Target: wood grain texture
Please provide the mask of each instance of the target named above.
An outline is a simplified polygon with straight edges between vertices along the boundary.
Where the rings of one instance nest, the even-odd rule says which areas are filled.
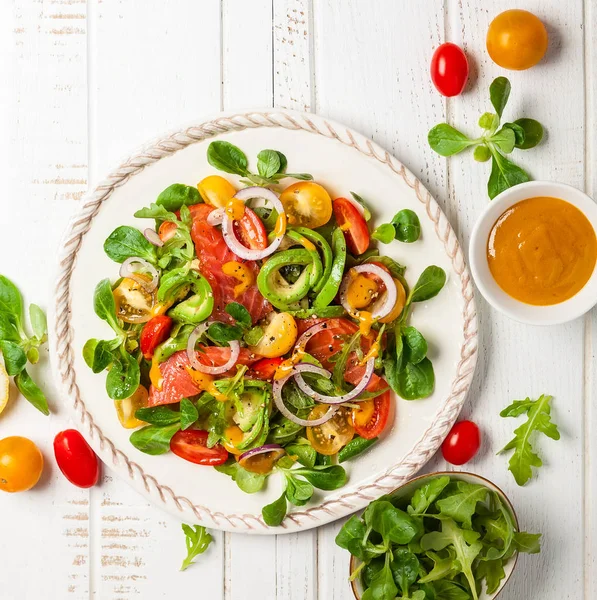
[[[87,188],[132,148],[172,126],[226,109],[275,106],[314,111],[358,129],[398,156],[434,194],[466,244],[476,217],[485,205],[488,165],[475,163],[469,153],[444,160],[429,149],[425,136],[433,124],[445,120],[473,134],[479,114],[489,109],[487,87],[494,76],[505,74],[486,55],[483,39],[492,16],[512,6],[502,0],[351,1],[311,0],[216,0],[165,2],[158,0],[7,0],[0,4],[0,148],[4,169],[3,207],[21,227],[5,227],[0,238],[0,271],[18,282],[27,300],[46,306],[56,247],[67,220]],[[350,600],[347,554],[333,544],[341,522],[312,531],[273,538],[214,533],[215,542],[196,565],[183,574],[176,572],[185,553],[180,523],[151,506],[106,469],[101,486],[90,491],[77,490],[62,478],[53,462],[51,444],[55,432],[68,426],[68,415],[53,392],[46,355],[34,372],[48,391],[54,414],[47,420],[14,393],[0,423],[0,436],[25,434],[41,446],[48,465],[38,488],[20,497],[0,494],[0,534],[0,572],[20,575],[3,580],[2,599],[45,598],[103,599],[169,598],[195,590],[203,599]],[[479,422],[485,434],[481,454],[466,467],[492,479],[510,495],[524,529],[544,532],[544,550],[539,557],[523,557],[502,599],[593,600],[597,586],[597,466],[597,311],[570,325],[543,329],[517,325],[500,316],[478,297],[482,348],[476,378],[463,414]],[[547,139],[538,149],[513,155],[536,178],[560,180],[597,194],[596,120],[597,8],[589,1],[520,0],[516,6],[534,11],[547,24],[551,45],[546,61],[529,71],[509,74],[514,89],[505,117],[533,116],[547,125]],[[562,441],[539,440],[538,447],[546,465],[526,488],[518,488],[506,469],[507,459],[494,454],[510,437],[517,422],[498,418],[499,410],[515,398],[543,393],[554,394],[554,416],[562,431]],[[433,48],[446,39],[463,45],[471,62],[471,80],[462,97],[445,101],[435,92],[427,74]],[[33,240],[17,261],[7,260],[23,243],[25,229]],[[426,469],[445,468],[439,456]]]

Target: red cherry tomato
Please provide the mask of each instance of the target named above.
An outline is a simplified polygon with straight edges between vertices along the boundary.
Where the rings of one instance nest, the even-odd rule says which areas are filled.
[[[177,226],[176,224],[170,221],[163,221],[158,230],[158,234],[162,242],[166,243],[168,241],[176,234]]]
[[[170,444],[171,451],[178,456],[192,463],[203,465],[216,466],[224,464],[227,460],[229,455],[225,448],[218,444],[211,448],[207,448],[207,443],[208,435],[207,431],[190,429],[185,431],[178,431],[172,438]]]
[[[480,431],[476,424],[471,421],[465,420],[456,423],[448,434],[441,447],[442,453],[445,460],[454,465],[460,465],[464,464],[473,458],[479,449],[480,445]]]
[[[267,381],[273,379],[276,370],[283,361],[282,357],[276,357],[274,358],[264,358],[259,360],[252,365],[249,374],[259,379]]]
[[[372,399],[359,402],[359,408],[352,409],[352,422],[356,433],[361,437],[365,439],[371,439],[376,437],[381,434],[387,425],[390,411],[391,401],[390,390]]]
[[[433,55],[431,63],[431,78],[439,93],[447,97],[457,96],[463,91],[467,81],[469,72],[469,67],[467,58],[462,49],[458,46],[452,43],[444,43],[437,48]]]
[[[336,198],[332,204],[333,212],[338,225],[343,230],[348,248],[353,255],[358,255],[362,254],[368,249],[370,241],[370,236],[366,221],[356,207],[347,198]]]
[[[166,315],[162,315],[151,318],[145,325],[140,336],[140,349],[146,359],[151,359],[157,346],[167,339],[172,328],[173,322],[172,318]]]
[[[95,485],[98,481],[100,473],[100,462],[96,454],[83,437],[77,430],[71,429],[59,432],[54,439],[54,451],[57,463],[64,476],[74,485],[83,488],[89,488]]]
[[[240,220],[234,222],[234,230],[241,243],[247,248],[261,250],[267,248],[268,244],[267,232],[263,223],[256,213],[248,207],[245,207],[245,212]]]

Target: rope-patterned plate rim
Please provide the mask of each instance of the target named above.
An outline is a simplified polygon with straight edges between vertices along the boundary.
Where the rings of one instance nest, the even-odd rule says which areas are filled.
[[[51,311],[52,345],[52,362],[54,375],[79,428],[104,461],[149,498],[180,518],[195,521],[212,528],[261,534],[285,533],[315,527],[347,515],[363,507],[372,500],[394,489],[412,477],[435,453],[460,412],[473,377],[477,356],[477,322],[472,281],[457,237],[441,208],[416,177],[389,153],[369,139],[347,127],[315,115],[280,109],[270,109],[219,115],[210,120],[174,131],[147,145],[122,163],[83,200],[81,207],[68,226],[61,245],[54,301]],[[71,298],[70,281],[78,250],[100,207],[114,191],[148,166],[186,147],[224,133],[261,127],[301,130],[333,139],[385,165],[404,180],[424,207],[460,281],[463,306],[464,338],[460,351],[460,358],[450,392],[436,418],[401,462],[389,468],[375,479],[311,507],[289,513],[280,527],[270,529],[259,514],[224,514],[195,503],[166,486],[132,460],[109,439],[95,423],[80,395],[73,364],[72,329],[70,318]]]

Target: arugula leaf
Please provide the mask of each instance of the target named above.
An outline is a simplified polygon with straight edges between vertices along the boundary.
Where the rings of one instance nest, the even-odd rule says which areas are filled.
[[[156,247],[149,242],[138,229],[128,226],[118,226],[108,237],[104,243],[104,250],[108,257],[118,263],[122,263],[127,259],[133,257],[139,257],[153,264],[157,261]]]
[[[217,322],[217,321],[210,324],[207,331],[207,335],[215,342],[219,344],[226,344],[230,341],[243,339],[243,332],[241,328],[235,325],[230,325],[227,323]]]
[[[497,77],[491,84],[489,89],[491,102],[496,111],[497,115],[501,118],[506,105],[508,101],[511,90],[511,85],[509,80],[504,77]]]
[[[212,537],[203,526],[197,525],[193,527],[186,524],[182,524],[182,529],[185,534],[185,540],[187,551],[187,557],[184,559],[180,570],[183,571],[187,569],[198,555],[205,552],[213,539]]]
[[[286,515],[287,508],[286,491],[284,491],[280,497],[270,504],[263,507],[262,512],[262,516],[266,524],[269,526],[275,527],[280,525]]]
[[[170,442],[175,433],[180,430],[180,423],[174,423],[174,424],[163,426],[150,425],[134,431],[130,437],[130,441],[133,446],[142,452],[152,455],[158,455],[166,453],[170,450]]]
[[[519,552],[530,554],[535,554],[540,552],[540,540],[543,534],[535,534],[524,532],[514,532],[513,537],[513,541],[516,548]]]
[[[462,481],[458,481],[456,485],[458,492],[450,495],[437,501],[436,505],[439,510],[440,516],[447,516],[462,524],[468,529],[472,528],[472,516],[476,513],[477,502],[484,502],[487,498],[488,490],[484,485],[474,484]]]
[[[496,560],[492,560],[480,562],[475,571],[475,577],[479,580],[485,579],[486,585],[486,590],[488,594],[492,594],[498,590],[501,583],[505,576],[504,562],[501,558]]]
[[[44,394],[30,376],[26,369],[22,369],[14,378],[15,383],[21,394],[36,408],[45,415],[49,415],[49,408]]]
[[[450,482],[450,476],[441,476],[427,481],[415,490],[407,510],[409,514],[419,515],[424,514],[431,505],[440,495]]]
[[[226,141],[215,141],[210,143],[207,153],[207,159],[210,165],[219,170],[232,174],[243,176],[249,175],[247,157],[239,148]]]
[[[165,207],[156,203],[151,203],[149,207],[145,207],[136,211],[133,215],[137,218],[146,218],[155,219],[159,221],[170,221],[178,224],[178,219],[175,213],[170,211]]]
[[[551,411],[550,404],[552,396],[542,394],[538,400],[527,398],[523,401],[516,401],[501,411],[500,416],[505,417],[515,417],[524,413],[528,415],[528,420],[514,431],[515,436],[498,454],[513,450],[515,450],[509,462],[509,468],[519,486],[525,485],[532,477],[532,467],[541,467],[543,463],[540,457],[533,449],[531,442],[532,434],[536,432],[542,433],[554,440],[560,440],[560,434],[556,424],[551,421]]]
[[[460,572],[459,564],[457,560],[455,551],[449,546],[445,551],[449,554],[446,556],[441,556],[434,552],[428,551],[425,553],[426,557],[433,561],[433,568],[424,576],[419,579],[419,583],[428,583],[452,578]]]
[[[202,199],[197,188],[193,186],[189,186],[181,183],[176,183],[171,185],[161,192],[156,200],[156,204],[163,207],[167,210],[173,212],[180,210],[182,206],[187,206],[201,203]]]

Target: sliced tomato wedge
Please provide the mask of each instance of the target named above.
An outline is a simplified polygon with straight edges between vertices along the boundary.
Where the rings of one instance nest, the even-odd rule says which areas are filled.
[[[358,255],[362,254],[368,249],[370,242],[370,236],[367,224],[365,220],[357,208],[346,198],[336,198],[332,204],[334,215],[339,227],[343,231],[348,248],[353,255]]]
[[[254,363],[247,375],[266,381],[272,380],[276,370],[283,361],[283,357],[277,357],[273,358],[263,358]]]
[[[158,230],[158,234],[162,242],[166,242],[170,240],[176,233],[177,227],[176,223],[169,221],[165,221],[161,223],[161,224]]]
[[[384,430],[388,422],[391,405],[391,397],[390,392],[389,390],[372,399],[359,402],[359,408],[352,409],[352,423],[356,433],[361,437],[365,439],[371,439],[380,435]],[[380,379],[378,385],[381,383],[385,386],[385,382]]]
[[[244,246],[250,249],[262,250],[268,247],[268,243],[267,232],[263,223],[257,214],[250,207],[246,207],[242,217],[239,221],[235,221],[233,226],[237,237]]]
[[[170,444],[171,451],[176,455],[190,462],[197,464],[211,466],[216,466],[224,464],[228,458],[228,453],[224,447],[218,444],[211,448],[207,447],[208,431],[190,429],[185,431],[178,431],[172,438]]]
[[[166,315],[161,315],[152,318],[145,324],[141,333],[139,342],[141,351],[146,359],[151,359],[157,346],[167,339],[172,328],[173,322],[172,318]]]

